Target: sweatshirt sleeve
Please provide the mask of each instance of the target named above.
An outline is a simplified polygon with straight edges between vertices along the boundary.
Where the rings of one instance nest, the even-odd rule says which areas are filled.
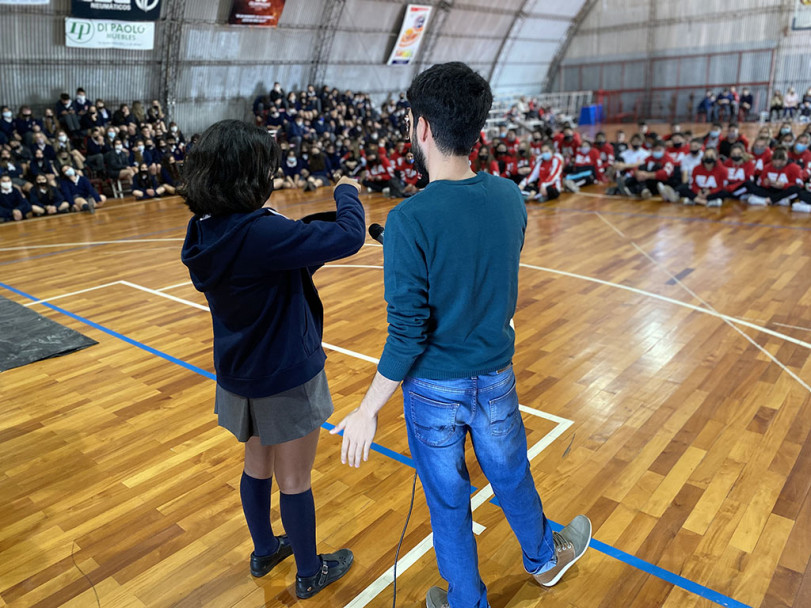
[[[388,336],[378,367],[380,374],[393,381],[402,381],[425,349],[427,344],[430,312],[428,302],[428,280],[426,260],[416,241],[418,231],[395,209],[388,214],[384,242],[384,281],[387,306]]]
[[[261,224],[267,225],[266,219],[270,219],[273,223],[266,236],[260,232],[261,243],[253,245],[254,258],[267,265],[268,269],[274,271],[316,266],[352,255],[360,249],[365,241],[365,219],[364,210],[355,187],[347,184],[335,189],[335,198],[337,206],[336,221],[313,221],[309,223],[291,220],[281,217],[267,217],[257,223],[257,229],[261,231]]]

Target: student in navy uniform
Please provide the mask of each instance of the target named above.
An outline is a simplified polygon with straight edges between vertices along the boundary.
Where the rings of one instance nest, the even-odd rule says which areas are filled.
[[[303,187],[305,183],[301,176],[301,171],[306,167],[297,154],[295,148],[290,147],[287,152],[282,161],[281,167],[285,176],[285,188],[289,189],[294,188],[298,189]]]
[[[14,139],[21,139],[16,130],[16,125],[11,108],[8,106],[3,106],[0,109],[0,131],[8,142]]]
[[[38,119],[34,118],[30,106],[25,105],[20,108],[19,114],[15,120],[15,129],[25,145],[30,147],[34,137],[35,129],[42,130],[42,123]]]
[[[58,213],[66,213],[70,211],[70,204],[64,198],[60,190],[49,183],[43,174],[36,176],[36,183],[29,193],[29,199],[34,215],[38,216],[46,214],[51,215]]]
[[[47,183],[56,186],[56,171],[51,162],[46,158],[41,150],[34,151],[34,160],[29,164],[28,171],[28,181],[33,184],[39,176],[43,176]]]
[[[30,217],[32,213],[32,209],[30,204],[20,190],[14,187],[9,174],[3,174],[0,178],[0,221],[19,221]]]
[[[143,161],[138,168],[138,172],[132,177],[132,193],[136,200],[140,200],[157,198],[165,194],[166,189],[158,184],[157,180],[154,176],[150,174],[147,164]]]
[[[178,162],[176,160],[171,154],[167,154],[164,158],[162,164],[160,181],[167,194],[174,195],[178,186],[181,182],[181,175]]]
[[[122,180],[131,181],[136,172],[130,165],[130,156],[125,150],[121,141],[117,139],[113,143],[113,149],[107,151],[104,155],[104,169],[108,177],[115,180]]]
[[[72,134],[79,132],[81,128],[80,124],[73,101],[68,93],[62,93],[59,100],[54,104],[54,111],[57,119],[64,130]]]
[[[188,156],[184,168],[185,182],[180,192],[194,216],[189,223],[181,255],[196,288],[205,294],[212,315],[217,386],[215,408],[219,423],[245,445],[244,470],[239,487],[242,506],[254,546],[249,568],[254,577],[263,577],[292,553],[297,567],[295,591],[298,598],[308,599],[347,573],[354,561],[350,549],[319,555],[316,550],[316,519],[311,477],[321,426],[334,410],[324,369],[325,356],[322,345],[323,307],[311,277],[322,264],[355,254],[363,245],[366,234],[363,209],[356,184],[344,179],[333,190],[337,208],[333,221],[288,219],[270,208],[274,172],[280,161],[280,148],[264,129],[236,120],[224,120],[208,128]],[[274,474],[279,487],[281,516],[286,535],[275,537],[270,520],[271,487]]]
[[[12,159],[12,152],[3,149],[0,153],[0,175],[7,175],[14,186],[22,191],[26,191],[31,188],[31,183],[24,179],[22,169],[22,164]]]
[[[106,200],[105,196],[98,193],[87,178],[77,173],[75,169],[68,165],[64,165],[61,169],[62,176],[59,183],[60,189],[64,197],[75,211],[87,211],[91,213],[95,213],[95,208],[103,205]]]

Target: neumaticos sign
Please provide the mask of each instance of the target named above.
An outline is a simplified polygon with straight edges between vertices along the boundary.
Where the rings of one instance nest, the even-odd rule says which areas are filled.
[[[160,16],[161,0],[71,0],[71,16],[76,18],[91,19],[105,19],[123,21],[157,21]]]

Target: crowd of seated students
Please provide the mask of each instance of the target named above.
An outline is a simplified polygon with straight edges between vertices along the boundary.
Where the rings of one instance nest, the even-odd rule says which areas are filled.
[[[723,88],[717,95],[713,90],[708,90],[705,95],[698,103],[696,109],[696,119],[708,122],[714,122],[723,120],[743,122],[752,118],[755,111],[755,104],[753,95],[748,87],[743,87],[739,94],[734,86]],[[779,90],[775,89],[768,104],[769,110],[765,115],[767,121],[771,122],[788,119],[803,122],[811,122],[811,86],[806,92],[801,99],[793,87],[789,87],[785,96]]]
[[[665,202],[721,207],[726,199],[733,199],[752,206],[781,205],[799,212],[811,212],[811,124],[801,131],[790,122],[783,122],[775,133],[769,125],[764,125],[751,143],[741,133],[737,123],[729,123],[726,127],[715,121],[706,132],[698,134],[682,129],[679,124],[671,125],[670,132],[662,136],[650,130],[646,122],[640,122],[636,133],[627,140],[624,131],[618,131],[615,142],[608,142],[604,132],[597,133],[593,141],[583,137],[568,125],[555,135],[537,131],[521,142],[510,132],[491,142],[481,141],[471,158],[474,169],[487,171],[515,181],[529,201],[552,201],[564,191],[577,192],[582,187],[597,183],[607,185],[606,194],[649,200],[657,194]]]
[[[189,144],[176,123],[167,121],[160,103],[155,99],[147,109],[137,100],[131,106],[122,103],[115,112],[105,106],[104,99],[89,100],[84,90],[80,87],[73,98],[64,92],[52,108],[46,108],[41,116],[36,116],[29,105],[21,106],[15,114],[9,106],[0,106],[0,221],[18,221],[29,217],[79,211],[93,212],[105,203],[107,197],[98,190],[104,179],[116,180],[130,186],[136,199],[147,199],[173,193],[180,178],[179,167],[183,161]]]
[[[332,184],[345,175],[357,179],[370,191],[398,198],[409,197],[427,184],[427,177],[419,174],[406,132],[406,117],[409,107],[404,93],[389,99],[379,107],[375,107],[366,93],[324,87],[317,91],[312,84],[302,91],[286,92],[278,82],[269,92],[256,98],[253,107],[256,124],[264,127],[277,138],[282,150],[282,161],[275,177],[274,189],[300,189],[307,192]]]

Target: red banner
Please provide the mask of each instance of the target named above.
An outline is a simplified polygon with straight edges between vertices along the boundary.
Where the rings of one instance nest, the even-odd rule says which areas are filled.
[[[282,14],[286,0],[234,0],[228,22],[229,24],[240,25],[270,27],[276,27]]]

